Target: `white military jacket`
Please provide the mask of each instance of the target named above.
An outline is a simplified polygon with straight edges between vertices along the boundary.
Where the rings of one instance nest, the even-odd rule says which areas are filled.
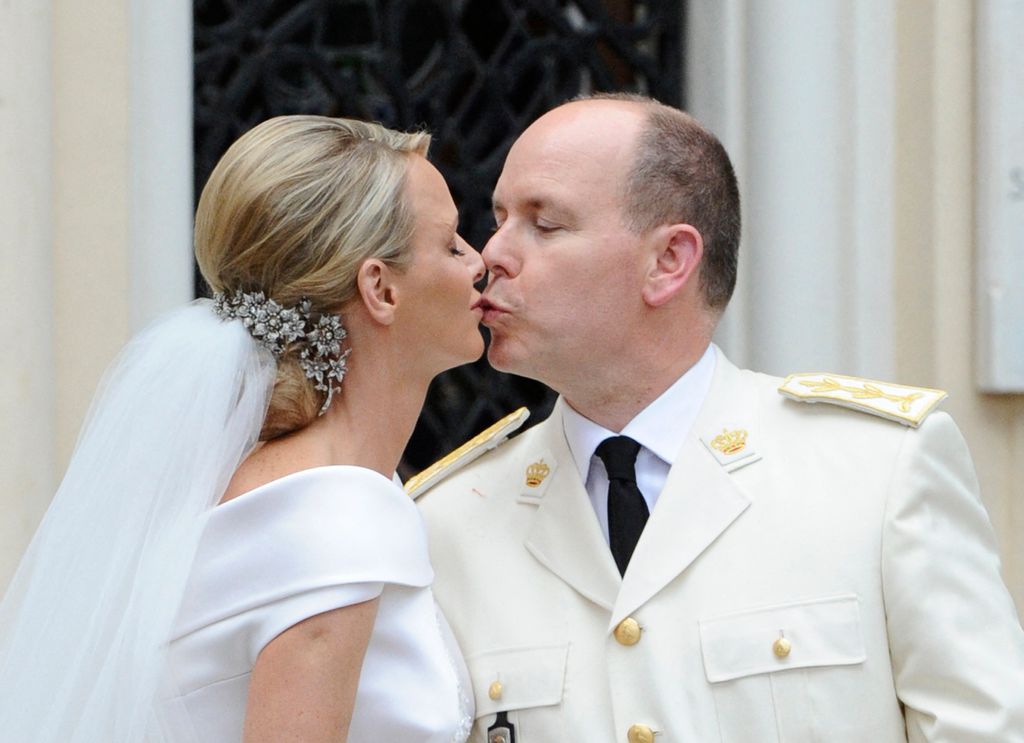
[[[965,444],[951,419],[943,412],[931,414],[916,428],[830,405],[809,405],[778,394],[780,380],[735,368],[720,353],[711,390],[655,506],[624,577],[619,576],[564,437],[561,399],[548,420],[481,457],[435,486],[419,499],[428,527],[437,598],[459,640],[473,679],[477,718],[471,740],[495,743],[583,742],[680,743],[876,743],[903,742],[1012,743],[1024,741],[1024,634],[1001,576],[994,540]],[[816,388],[855,405],[877,393],[900,414],[919,404],[913,393],[828,379]]]

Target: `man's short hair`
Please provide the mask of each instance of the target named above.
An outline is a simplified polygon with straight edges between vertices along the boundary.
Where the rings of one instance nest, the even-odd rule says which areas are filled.
[[[648,110],[645,126],[639,136],[634,162],[624,190],[625,214],[629,228],[637,232],[643,232],[663,224],[684,223],[695,226],[704,240],[704,253],[700,273],[700,280],[706,304],[710,309],[720,312],[725,309],[735,287],[741,227],[740,195],[736,178],[729,156],[719,140],[690,115],[645,96],[627,93],[604,93],[580,97],[574,100],[616,100],[644,104]]]

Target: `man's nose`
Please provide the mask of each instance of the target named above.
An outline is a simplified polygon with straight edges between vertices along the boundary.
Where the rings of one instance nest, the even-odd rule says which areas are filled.
[[[498,275],[513,276],[518,272],[518,263],[515,259],[507,223],[497,228],[485,245],[481,253],[484,264],[493,278]]]

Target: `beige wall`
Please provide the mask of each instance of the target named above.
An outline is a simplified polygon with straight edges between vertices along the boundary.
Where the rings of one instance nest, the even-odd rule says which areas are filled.
[[[153,0],[81,2],[34,0],[0,4],[0,260],[0,327],[8,349],[0,401],[0,584],[5,585],[59,482],[93,392],[105,367],[128,336],[162,310],[191,298],[190,228],[191,220],[191,67],[190,2]]]
[[[896,219],[895,290],[896,365],[899,378],[931,381],[951,392],[945,407],[959,422],[974,457],[984,499],[996,528],[1004,563],[1004,572],[1020,611],[1024,615],[1024,396],[984,394],[976,391],[974,365],[976,252],[974,202],[975,102],[973,5],[959,0],[918,0],[900,2],[897,18],[898,59],[896,135]]]
[[[4,372],[0,386],[0,586],[4,585],[27,539],[45,508],[44,494],[52,491],[55,474],[55,374],[53,347],[52,226],[52,193],[51,10],[47,2],[7,4],[0,7],[0,335],[4,340]]]
[[[105,367],[129,335],[130,148],[129,113],[129,3],[83,3],[55,1],[53,21],[53,218],[54,356],[56,364],[56,434],[58,466],[66,463],[92,393]]]
[[[0,295],[0,316],[9,324],[17,353],[7,357],[6,369],[16,383],[2,385],[0,497],[4,499],[3,541],[0,545],[0,574],[5,584],[58,483],[93,390],[106,364],[128,336],[128,171],[127,3],[6,3],[0,12],[0,24],[12,46],[4,45],[2,98],[12,102],[0,108],[17,126],[0,128],[6,158],[0,200],[5,210],[0,232],[5,235],[3,291]]]

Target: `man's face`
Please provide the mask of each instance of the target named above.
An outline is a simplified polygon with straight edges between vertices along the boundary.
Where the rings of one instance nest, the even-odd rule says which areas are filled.
[[[627,229],[623,212],[623,187],[632,162],[633,147],[643,119],[637,108],[612,101],[570,103],[542,117],[521,136],[510,152],[494,193],[494,212],[497,230],[481,254],[490,273],[483,321],[493,332],[488,358],[496,368],[543,381],[562,393],[585,369],[595,370],[604,355],[628,352],[628,340],[644,306],[640,291],[648,262],[641,237]]]

